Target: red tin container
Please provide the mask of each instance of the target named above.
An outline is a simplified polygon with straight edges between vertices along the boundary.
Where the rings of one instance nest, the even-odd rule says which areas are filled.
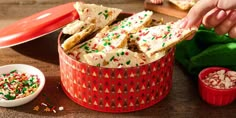
[[[209,76],[209,73],[212,73],[220,70],[224,70],[229,71],[229,69],[221,67],[209,67],[205,69],[204,69],[199,73],[199,77],[198,81],[199,85],[199,92],[203,100],[212,105],[217,106],[222,106],[227,105],[231,103],[235,100],[236,96],[236,88],[222,89],[213,88],[209,86],[206,85],[203,81],[208,74]]]
[[[172,74],[173,70],[174,54],[175,48],[170,49],[166,55],[160,59],[154,62],[139,67],[121,68],[106,68],[93,66],[83,63],[77,61],[73,59],[66,54],[61,47],[62,33],[58,37],[58,48],[60,64],[61,78],[61,84],[64,91],[70,99],[80,105],[93,110],[105,112],[111,112],[115,113],[128,112],[135,111],[147,108],[159,102],[168,95],[172,87]],[[127,14],[122,14],[118,17],[127,17]]]
[[[62,49],[60,45],[58,47],[60,63],[61,79],[62,87],[67,96],[75,102],[84,107],[95,110],[105,112],[129,112],[144,109],[153,105],[157,103],[167,96],[172,86],[172,78],[174,55],[174,49],[171,49],[169,53],[160,59],[152,63],[138,67],[124,68],[104,68],[93,66],[83,63],[78,62],[67,55]],[[59,37],[59,45],[60,43],[60,35]]]

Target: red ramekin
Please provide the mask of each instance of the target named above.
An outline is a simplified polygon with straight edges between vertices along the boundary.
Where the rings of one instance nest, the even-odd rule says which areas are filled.
[[[209,67],[204,69],[199,73],[198,77],[199,91],[200,95],[204,101],[205,101],[210,104],[214,106],[222,106],[227,105],[231,103],[235,100],[236,96],[236,87],[227,89],[221,89],[213,88],[205,84],[202,80],[207,78],[205,77],[207,76],[211,73],[221,70],[224,70],[229,71],[229,69],[222,67]]]

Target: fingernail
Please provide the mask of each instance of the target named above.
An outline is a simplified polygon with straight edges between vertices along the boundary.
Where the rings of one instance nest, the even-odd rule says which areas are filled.
[[[229,20],[234,21],[232,20],[236,20],[236,11],[234,11],[236,10],[232,11],[230,15]]]
[[[226,17],[227,15],[225,11],[224,10],[220,10],[217,15],[216,18],[218,20],[220,20]]]
[[[179,26],[182,28],[185,28],[186,27],[188,22],[187,18],[183,18],[181,21]]]

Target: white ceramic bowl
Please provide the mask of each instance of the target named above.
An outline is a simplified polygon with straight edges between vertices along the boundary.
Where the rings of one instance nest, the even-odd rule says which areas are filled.
[[[22,98],[17,99],[13,100],[0,100],[0,106],[5,107],[14,107],[22,105],[27,103],[31,101],[39,95],[39,94],[42,90],[45,84],[45,77],[43,73],[38,69],[32,66],[23,64],[12,64],[8,65],[2,66],[0,68],[0,74],[8,73],[12,71],[13,70],[17,70],[18,72],[22,72],[33,75],[38,75],[39,81],[40,81],[39,86],[35,92],[34,93]]]

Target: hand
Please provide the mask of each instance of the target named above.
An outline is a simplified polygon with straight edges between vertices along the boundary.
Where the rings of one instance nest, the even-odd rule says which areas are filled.
[[[183,27],[189,27],[198,26],[202,23],[205,27],[210,28],[215,28],[215,32],[221,35],[224,34],[229,33],[229,36],[233,38],[236,38],[236,0],[201,0],[195,4],[190,10],[184,21],[182,24]]]

